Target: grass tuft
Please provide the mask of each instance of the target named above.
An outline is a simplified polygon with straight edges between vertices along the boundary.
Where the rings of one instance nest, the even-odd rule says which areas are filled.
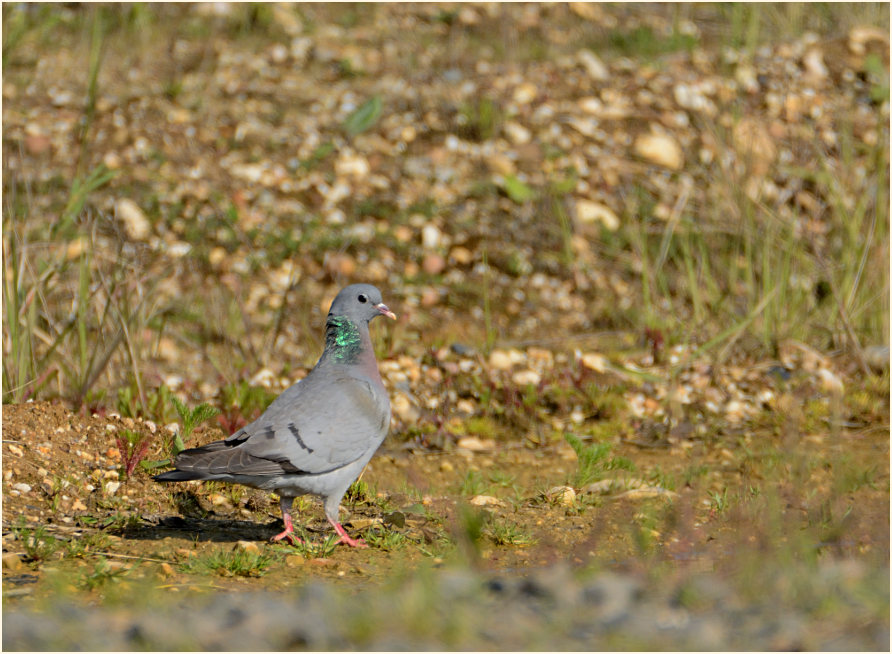
[[[212,572],[224,576],[258,577],[264,575],[275,559],[272,555],[239,549],[232,551],[215,551],[203,556],[193,557],[180,566],[183,571],[189,573],[205,573]]]

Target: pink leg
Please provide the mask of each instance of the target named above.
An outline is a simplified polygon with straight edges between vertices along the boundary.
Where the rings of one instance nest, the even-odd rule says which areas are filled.
[[[277,541],[287,539],[291,544],[302,543],[303,541],[295,536],[294,535],[292,519],[290,515],[291,498],[283,498],[281,504],[283,515],[283,519],[285,526],[285,530],[271,539],[273,541]]]
[[[363,539],[352,539],[347,533],[343,526],[329,518],[328,520],[340,537],[339,543],[344,543],[350,547],[367,548],[368,546]]]

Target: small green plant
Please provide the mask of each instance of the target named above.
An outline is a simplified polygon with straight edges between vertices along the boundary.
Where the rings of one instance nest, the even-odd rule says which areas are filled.
[[[674,476],[662,470],[661,466],[656,466],[651,472],[648,477],[650,481],[667,490],[674,491],[676,487],[676,480]]]
[[[602,442],[586,445],[577,437],[567,432],[564,437],[577,454],[577,469],[573,478],[573,485],[578,488],[603,478],[606,469],[607,457],[611,449],[611,444]]]
[[[85,590],[94,590],[107,584],[108,582],[116,580],[125,575],[130,571],[122,567],[115,567],[104,557],[99,557],[94,565],[93,570],[84,574],[79,583],[80,587]]]
[[[374,126],[380,118],[382,107],[381,95],[375,95],[360,106],[346,118],[343,124],[343,128],[347,131],[350,136],[354,136],[367,130]]]
[[[362,479],[358,479],[351,484],[345,495],[345,499],[352,503],[363,502],[367,502],[371,501],[371,495],[368,483],[361,480]]]
[[[605,462],[605,470],[625,470],[633,472],[637,469],[633,461],[623,456],[618,455],[612,457]]]
[[[133,418],[138,416],[140,411],[138,403],[138,393],[135,386],[131,385],[118,389],[116,407],[117,411],[121,416]]]
[[[459,135],[466,138],[478,141],[487,141],[494,137],[501,128],[503,119],[501,110],[494,101],[488,98],[481,98],[476,104],[470,103],[462,104],[457,119]]]
[[[33,327],[36,323],[36,308],[35,295],[39,287],[27,288],[24,281],[25,261],[22,251],[24,244],[18,244],[18,238],[7,222],[4,226],[4,232],[11,235],[3,239],[3,252],[8,272],[3,274],[3,301],[6,311],[4,326],[6,337],[10,344],[9,350],[4,350],[3,363],[3,402],[20,402],[27,396],[29,384],[33,383],[34,376],[33,335]]]
[[[466,474],[460,486],[459,491],[462,495],[471,496],[484,494],[489,488],[488,484],[485,480],[480,472],[475,470],[469,470]]]
[[[407,537],[403,534],[397,531],[380,527],[376,527],[367,531],[363,536],[369,546],[387,551],[392,551],[403,548],[407,543]]]
[[[682,475],[686,486],[692,486],[696,480],[706,475],[709,471],[708,466],[701,464],[691,464],[683,471]]]
[[[864,70],[868,73],[868,78],[871,84],[870,91],[870,96],[873,101],[879,103],[884,101],[888,102],[890,98],[889,72],[884,65],[881,58],[875,54],[870,54],[865,57],[864,66]]]
[[[488,534],[492,541],[497,545],[502,545],[523,546],[533,544],[536,540],[527,533],[517,524],[505,521],[506,522],[493,522],[488,529]]]
[[[841,494],[852,493],[865,486],[876,489],[877,466],[873,465],[861,465],[849,455],[841,455],[834,466],[834,486],[837,492]]]
[[[76,558],[82,558],[88,554],[104,550],[111,546],[111,539],[106,533],[100,532],[87,533],[80,538],[73,537],[65,543],[66,556]]]
[[[630,526],[632,530],[632,537],[641,555],[648,556],[654,553],[657,544],[660,538],[660,534],[657,528],[660,522],[659,518],[653,506],[645,504],[635,516]]]
[[[462,505],[459,511],[456,537],[459,544],[468,556],[475,557],[480,555],[480,544],[485,535],[484,530],[490,518],[490,513],[469,505]]]
[[[183,427],[180,434],[177,435],[174,441],[175,447],[174,455],[185,449],[184,442],[190,437],[192,432],[197,426],[219,414],[220,410],[206,403],[199,404],[191,410],[181,401],[175,396],[171,396],[171,400],[182,422]]]
[[[575,253],[572,243],[573,231],[572,222],[565,209],[565,204],[556,197],[552,203],[552,207],[553,213],[557,216],[560,227],[563,248],[562,251],[563,262],[565,266],[572,268],[575,262]]]
[[[85,526],[107,530],[112,533],[121,532],[139,525],[140,521],[140,516],[136,514],[117,511],[116,513],[99,518],[89,515],[79,516],[78,521]],[[115,503],[110,500],[97,501],[98,508],[103,509],[116,509]],[[114,501],[118,498],[112,498]]]
[[[201,573],[214,572],[222,576],[258,577],[264,575],[269,567],[274,561],[274,557],[268,554],[248,551],[243,549],[239,549],[232,551],[215,551],[207,555],[191,558],[180,567],[183,571],[189,573]]]
[[[491,299],[491,273],[486,249],[484,249],[482,254],[483,272],[483,282],[482,293],[484,317],[484,323],[486,338],[483,349],[485,354],[489,354],[496,340],[497,334],[492,318]],[[481,398],[483,405],[488,404],[489,400],[488,396],[485,398]]]
[[[315,542],[310,539],[305,529],[301,527],[296,527],[295,532],[299,540],[291,544],[290,546],[286,545],[280,551],[292,553],[296,551],[300,555],[307,559],[320,558],[326,558],[335,552],[340,538],[334,533],[329,533],[323,541],[319,542]]]
[[[312,170],[328,157],[335,149],[334,144],[330,141],[326,141],[314,149],[314,150],[306,160],[300,162],[300,168],[307,170]]]
[[[16,526],[12,530],[15,535],[17,540],[21,543],[24,549],[26,557],[30,562],[40,562],[49,559],[58,549],[60,544],[57,539],[47,534],[45,527],[41,525],[33,528],[29,528],[25,526],[24,518],[21,516]]]
[[[120,171],[112,171],[101,164],[83,178],[77,177],[73,180],[65,207],[62,212],[61,219],[51,227],[51,236],[72,237],[77,217],[81,214],[91,193],[103,187],[118,175]]]
[[[150,391],[148,395],[148,417],[162,424],[170,423],[172,418],[171,408],[173,396],[169,387],[162,383],[158,388]]]
[[[186,448],[185,443],[197,426],[219,414],[220,410],[206,403],[202,403],[190,410],[181,400],[171,394],[170,399],[176,410],[182,422],[182,429],[173,435],[168,444],[170,458],[159,461],[146,461],[141,464],[146,469],[151,469],[170,464],[177,455]]]
[[[505,471],[496,469],[489,473],[489,478],[491,482],[499,486],[507,488],[515,488],[515,476]]]
[[[649,26],[641,26],[627,32],[613,29],[608,35],[608,42],[610,47],[627,56],[634,56],[646,59],[656,57],[663,54],[679,51],[691,51],[697,46],[698,40],[696,36],[674,31],[668,35],[657,35]]]
[[[711,508],[711,512],[717,514],[721,514],[725,512],[729,506],[728,489],[724,487],[721,492],[715,491],[708,491],[707,494],[709,498],[709,503]]]
[[[502,187],[505,193],[511,200],[517,204],[524,204],[536,198],[536,191],[520,179],[514,175],[506,175],[503,180]]]
[[[246,379],[239,382],[225,385],[221,390],[223,412],[218,418],[221,428],[228,433],[233,433],[262,413],[277,396],[263,386],[251,386]]]

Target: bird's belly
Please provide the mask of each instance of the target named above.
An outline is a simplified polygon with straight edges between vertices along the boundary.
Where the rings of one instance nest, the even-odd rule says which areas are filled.
[[[329,474],[314,475],[300,474],[292,474],[275,477],[267,480],[257,487],[263,490],[275,491],[281,495],[292,496],[311,494],[323,497],[331,493],[336,485]]]
[[[328,472],[317,474],[285,474],[269,478],[253,485],[263,490],[273,491],[282,496],[295,496],[310,494],[325,498],[335,494],[339,495],[346,491],[349,486],[360,474],[371,457],[372,453],[341,468]]]

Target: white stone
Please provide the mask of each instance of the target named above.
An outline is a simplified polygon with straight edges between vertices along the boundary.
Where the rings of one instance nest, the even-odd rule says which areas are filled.
[[[584,112],[598,117],[603,111],[604,105],[597,97],[587,97],[579,100],[579,107]]]
[[[483,451],[491,449],[494,447],[494,441],[487,439],[481,439],[475,436],[469,436],[458,439],[457,446],[472,451]]]
[[[470,415],[474,413],[476,408],[473,402],[465,398],[459,400],[456,405],[456,410],[460,413],[462,413]]]
[[[583,224],[591,224],[599,222],[610,231],[616,231],[620,225],[619,219],[616,215],[610,208],[603,204],[582,198],[576,200],[576,217],[579,222]]]
[[[680,170],[684,163],[683,152],[679,143],[671,136],[664,134],[651,133],[639,136],[635,142],[635,150],[638,155],[651,162],[672,170]]]
[[[584,353],[581,358],[582,365],[585,367],[600,373],[605,373],[608,369],[608,361],[603,355],[589,352],[591,353]]]
[[[573,506],[576,501],[576,492],[571,486],[558,486],[550,489],[545,494],[548,500],[564,506]]]
[[[508,370],[514,365],[526,362],[526,356],[518,350],[514,349],[506,350],[496,349],[491,352],[489,359],[489,365],[493,368],[499,370]]]
[[[191,244],[181,241],[177,241],[168,245],[166,249],[171,256],[179,258],[188,254],[192,248]]]
[[[523,145],[529,143],[532,137],[531,131],[516,121],[510,121],[505,124],[503,128],[508,139],[515,145]]]
[[[513,94],[513,101],[522,105],[528,104],[536,98],[537,94],[537,89],[532,83],[526,82],[516,87]]]
[[[399,419],[405,423],[415,422],[420,415],[418,410],[414,405],[409,396],[404,393],[396,393],[392,399],[392,408],[393,412]]]
[[[822,389],[827,392],[837,393],[841,394],[844,390],[844,384],[840,377],[828,369],[824,368],[817,369],[817,374],[821,382]]]
[[[151,226],[142,209],[132,200],[128,198],[120,198],[115,205],[115,213],[118,220],[120,220],[129,238],[136,241],[141,241],[146,239],[149,235],[151,231]]]
[[[584,49],[577,52],[577,59],[581,65],[585,68],[589,76],[596,81],[604,81],[608,80],[610,76],[608,67],[590,50]]]
[[[264,173],[264,168],[262,164],[236,164],[230,167],[231,174],[253,184],[259,183]]]
[[[274,372],[267,368],[261,368],[250,380],[250,385],[255,386],[262,386],[266,388],[270,388],[275,377]]]
[[[492,496],[482,495],[478,495],[469,500],[469,503],[476,506],[504,506],[504,502]]]
[[[803,66],[806,71],[806,75],[814,82],[818,82],[824,79],[830,74],[824,62],[822,52],[816,48],[812,48],[807,52],[803,58]]]
[[[359,180],[366,178],[370,172],[370,165],[367,159],[362,155],[345,152],[338,159],[335,163],[335,171],[338,176],[349,177]]]
[[[533,370],[522,370],[524,371],[519,371],[512,376],[512,381],[519,386],[523,386],[531,384],[534,385],[538,385],[541,380],[541,375]]]
[[[425,249],[435,249],[440,245],[442,238],[442,234],[439,228],[432,224],[427,224],[421,229],[422,245]]]

